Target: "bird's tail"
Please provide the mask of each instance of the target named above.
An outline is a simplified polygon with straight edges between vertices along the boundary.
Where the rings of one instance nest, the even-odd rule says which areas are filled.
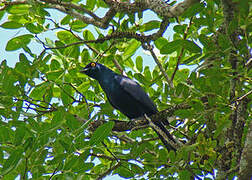
[[[172,144],[176,144],[176,142],[172,135],[169,132],[163,124],[162,122],[154,122],[152,121],[154,125],[155,126],[151,126],[152,128],[157,134],[162,142],[165,146],[168,151],[172,150],[176,151],[176,147],[175,149],[174,145],[171,145],[168,141],[172,142]]]

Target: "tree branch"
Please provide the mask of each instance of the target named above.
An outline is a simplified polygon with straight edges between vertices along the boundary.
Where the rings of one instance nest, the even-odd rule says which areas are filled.
[[[156,55],[153,50],[153,46],[149,45],[147,45],[143,47],[145,48],[143,49],[149,50],[152,56],[160,70],[165,78],[169,86],[169,87],[173,88],[173,85],[167,74],[164,69],[162,65],[158,59]]]
[[[97,180],[102,180],[105,176],[109,175],[112,171],[118,168],[121,164],[121,162],[117,162],[116,164],[103,173],[98,176]]]
[[[173,6],[173,7],[166,3],[165,1],[161,0],[139,0],[132,3],[128,2],[124,2],[112,0],[104,0],[109,6],[113,7],[116,11],[120,12],[131,13],[141,12],[145,10],[149,9],[153,11],[158,14],[158,15],[166,18],[170,18],[179,16],[183,13],[184,13],[186,9],[187,9],[194,4],[201,1],[197,0],[185,0]]]
[[[179,67],[181,59],[183,55],[184,51],[184,47],[183,47],[180,52],[179,56],[178,57],[177,63],[174,71],[171,77],[171,83],[173,87],[173,81],[176,73]],[[192,24],[193,17],[191,17],[190,21],[184,33],[183,38],[185,40],[186,40],[188,33],[189,30]]]
[[[250,121],[248,131],[246,138],[245,147],[244,145],[243,151],[241,157],[240,164],[239,175],[239,179],[250,179],[252,176],[252,143],[252,121]]]
[[[131,130],[137,128],[135,127],[143,126],[148,125],[148,119],[147,121],[144,117],[140,117],[140,118],[129,121],[113,120],[111,120],[115,122],[115,124],[112,130],[117,132],[121,132]],[[183,109],[188,109],[192,107],[190,106],[185,104],[181,104],[176,106],[175,106],[159,112],[155,114],[150,117],[152,121],[162,121],[162,123],[167,125],[168,124],[167,120],[168,118],[173,116],[176,110]],[[97,128],[101,125],[107,122],[106,120],[101,120],[101,119],[91,123],[90,128],[90,130],[94,131]],[[88,120],[83,119],[79,117],[76,117],[80,122],[84,123]],[[145,126],[147,127],[149,126]]]

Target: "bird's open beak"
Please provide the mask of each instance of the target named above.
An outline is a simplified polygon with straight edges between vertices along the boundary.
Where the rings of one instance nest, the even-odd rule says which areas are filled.
[[[84,68],[79,71],[81,73],[86,73],[89,69],[90,68]]]

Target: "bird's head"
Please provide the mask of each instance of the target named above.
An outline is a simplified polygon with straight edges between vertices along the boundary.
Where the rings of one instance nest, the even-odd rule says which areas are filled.
[[[99,64],[95,62],[92,62],[90,63],[84,67],[84,68],[80,70],[80,72],[85,74],[92,78],[97,79],[99,74],[101,70],[101,64]]]
[[[113,71],[105,66],[101,64],[94,62],[92,62],[85,66],[82,70],[79,71],[84,74],[85,74],[94,79],[98,80],[98,81],[108,77],[108,75],[114,74],[113,73]]]

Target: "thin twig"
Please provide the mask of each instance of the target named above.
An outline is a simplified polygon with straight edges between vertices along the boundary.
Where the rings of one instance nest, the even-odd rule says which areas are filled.
[[[174,71],[171,77],[171,82],[173,86],[173,81],[176,73],[178,70],[181,60],[182,57],[185,49],[183,48],[185,47],[183,47],[180,52],[179,56],[178,57],[177,63]],[[188,33],[190,26],[191,28],[193,17],[192,18],[191,16],[190,21],[185,31],[183,36],[183,40],[186,40]]]
[[[72,2],[67,2],[55,0],[41,0],[48,3],[60,5],[65,7],[66,8],[70,8],[80,11],[89,15],[95,19],[93,20],[102,21],[100,20],[102,19],[97,16],[92,12],[82,6],[76,4],[70,3]]]
[[[99,53],[98,54],[96,58],[94,59],[97,59],[97,63],[99,59],[104,56],[104,54],[108,51],[116,44],[115,41],[112,41],[112,42],[107,49],[106,48],[103,52]]]
[[[241,101],[252,93],[252,90],[251,90],[245,94],[237,99],[236,101]]]
[[[167,74],[162,66],[162,64],[161,64],[153,50],[153,46],[149,45],[147,45],[143,48],[145,48],[150,51],[150,52],[152,56],[159,68],[166,80],[168,84],[171,88],[173,88],[173,84],[170,82],[172,82],[169,78]]]
[[[119,162],[118,158],[116,157],[112,151],[110,151],[110,150],[104,142],[102,142],[103,145],[110,154],[114,157],[117,162]]]
[[[110,168],[106,171],[98,176],[97,180],[101,180],[106,176],[112,172],[114,170],[118,168],[121,164],[121,162],[117,162],[114,166]]]
[[[85,95],[80,92],[72,83],[63,83],[69,85],[77,92],[77,93],[81,95],[81,96],[84,100],[87,106],[88,113],[89,115],[89,119],[91,114],[91,113],[90,109],[89,104]]]
[[[113,60],[112,60],[116,67],[120,72],[123,76],[124,75],[124,71],[122,67],[120,65],[117,60],[113,58]]]
[[[57,172],[58,167],[56,167],[53,172],[49,178],[49,180],[51,180],[53,177]],[[59,166],[59,165],[58,164],[58,166]]]

